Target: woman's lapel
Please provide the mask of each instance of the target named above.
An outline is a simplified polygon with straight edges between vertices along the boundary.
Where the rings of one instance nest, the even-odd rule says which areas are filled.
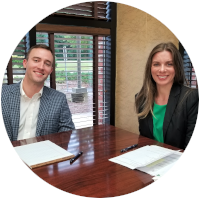
[[[149,133],[150,134],[149,137],[153,139],[154,138],[153,135],[153,120],[152,115],[150,112],[147,117],[147,118],[149,129],[150,130]]]
[[[170,122],[173,114],[175,110],[176,109],[180,94],[181,88],[181,86],[177,84],[174,84],[171,89],[170,94],[168,101],[165,115],[164,119],[163,128],[163,134],[164,138],[165,138]]]

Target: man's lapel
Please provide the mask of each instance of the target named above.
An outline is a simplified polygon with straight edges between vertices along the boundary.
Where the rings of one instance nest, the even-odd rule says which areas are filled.
[[[37,125],[36,132],[36,136],[40,136],[41,131],[43,124],[45,121],[46,117],[48,113],[48,110],[50,105],[49,96],[49,92],[48,88],[44,87],[42,95],[40,100],[40,104],[38,116]]]
[[[174,84],[171,89],[171,90],[169,98],[167,105],[164,121],[163,126],[163,134],[164,138],[165,138],[169,124],[171,120],[173,114],[178,102],[180,94],[181,87],[177,84]]]
[[[11,95],[9,97],[10,113],[11,122],[12,126],[13,134],[13,139],[18,137],[19,124],[20,116],[20,83],[22,82],[15,84],[13,87],[12,92],[11,90]]]

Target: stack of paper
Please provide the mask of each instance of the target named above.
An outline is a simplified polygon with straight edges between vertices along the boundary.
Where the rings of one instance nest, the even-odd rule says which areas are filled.
[[[130,152],[121,155],[113,158],[109,159],[111,161],[127,167],[131,169],[137,169],[153,176],[162,175],[171,168],[180,157],[183,153],[179,152],[165,148],[158,146],[152,145],[150,146],[145,146]]]
[[[176,162],[180,157],[183,154],[180,152],[174,152],[174,153],[157,161],[154,162],[144,167],[139,167],[135,169],[137,169],[144,172],[149,174],[153,176],[161,176],[167,172]]]
[[[44,141],[25,145],[16,147],[14,147],[16,151],[22,160],[31,168],[33,168],[56,162],[57,162],[69,159],[73,157],[74,157],[74,155],[62,148],[48,140]]]

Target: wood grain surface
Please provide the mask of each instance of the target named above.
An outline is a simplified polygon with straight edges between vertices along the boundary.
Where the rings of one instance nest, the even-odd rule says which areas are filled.
[[[157,145],[176,150],[178,149],[169,145],[164,144],[142,136],[108,125],[98,125],[88,128],[80,129],[67,132],[58,133],[12,142],[13,146],[18,146],[41,141],[47,140],[51,141],[75,155],[81,151],[84,153],[75,161],[71,165],[69,160],[51,164],[33,169],[31,170],[48,183],[64,191],[81,196],[92,197],[112,197],[127,194],[138,190],[152,183],[153,183],[152,176],[139,171],[130,169],[107,160],[121,154],[120,150],[137,143],[139,148],[146,145]]]

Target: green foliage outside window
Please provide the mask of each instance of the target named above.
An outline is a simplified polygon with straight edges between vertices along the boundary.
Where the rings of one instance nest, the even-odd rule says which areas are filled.
[[[82,82],[88,84],[92,85],[93,73],[91,72],[82,72],[81,74],[81,78]],[[59,83],[64,83],[66,80],[66,72],[63,71],[65,70],[57,72],[56,73],[56,82]],[[77,73],[78,72],[67,72],[67,80],[70,81],[76,80],[76,81],[78,80]]]

